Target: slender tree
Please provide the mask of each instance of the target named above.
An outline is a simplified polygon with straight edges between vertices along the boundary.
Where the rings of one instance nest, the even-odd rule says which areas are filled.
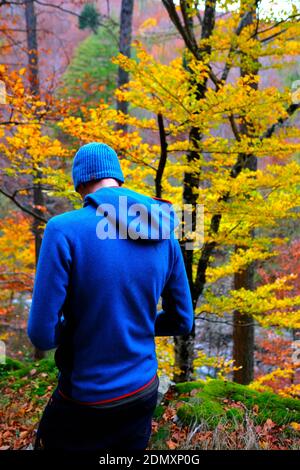
[[[211,49],[208,41],[214,31],[216,7],[216,0],[206,1],[201,30],[201,40],[199,45],[195,35],[193,17],[189,12],[189,6],[187,1],[180,1],[180,5],[182,16],[182,20],[180,19],[175,2],[171,0],[163,0],[163,3],[169,14],[170,18],[184,40],[186,48],[201,62],[204,62]],[[190,380],[193,372],[194,349],[195,337],[195,323],[192,332],[188,335],[174,338],[175,342],[175,364],[180,372],[173,377],[177,382]],[[199,185],[200,172],[196,171],[192,173],[188,172],[184,174],[184,190],[183,195],[184,203],[190,204],[196,209],[197,197],[197,192]],[[189,130],[189,140],[195,149],[187,152],[187,162],[195,164],[199,159],[199,152],[197,149],[202,137],[201,130],[195,126]],[[193,262],[194,254],[192,249],[187,251],[183,251],[187,273],[192,294],[194,307],[195,307],[199,296],[199,292],[195,292],[195,288],[193,278]],[[207,88],[208,76],[197,88],[196,94],[199,101],[204,98]],[[195,209],[193,215],[193,230],[195,230]],[[188,61],[184,59],[185,67],[189,69]]]
[[[121,6],[120,19],[119,46],[119,52],[128,57],[132,56],[131,55],[132,27],[133,14],[134,6],[134,0],[122,0]],[[127,71],[120,67],[118,69],[118,87],[125,85],[129,80],[129,75]],[[127,114],[128,110],[128,103],[125,101],[121,101],[117,100],[117,110]],[[121,124],[117,124],[117,129],[123,129],[126,133],[128,128],[127,125]]]
[[[28,74],[31,94],[37,97],[40,95],[39,72],[39,59],[37,33],[37,18],[35,9],[34,0],[25,0],[25,7],[26,34],[27,42],[28,66]],[[42,215],[42,209],[45,203],[42,188],[41,181],[42,175],[41,171],[38,171],[36,176],[38,181],[33,183],[33,203],[35,211],[38,215]],[[40,222],[37,218],[33,218],[33,232],[35,239],[35,255],[36,263],[37,265],[42,240],[43,228]],[[44,357],[45,353],[41,350],[35,349],[34,355],[36,360]]]
[[[168,12],[170,18],[184,42],[186,48],[198,62],[208,67],[208,76],[217,91],[222,89],[227,80],[231,68],[237,64],[237,56],[241,57],[241,75],[245,77],[250,74],[255,75],[258,70],[249,70],[250,51],[243,45],[239,47],[239,38],[243,36],[245,31],[249,31],[249,40],[254,41],[257,47],[267,47],[268,43],[285,33],[284,28],[280,28],[284,21],[273,22],[269,27],[259,29],[259,21],[255,18],[256,1],[246,1],[241,3],[239,20],[233,32],[221,72],[216,75],[214,68],[214,62],[210,56],[212,39],[215,33],[216,1],[212,0],[206,0],[203,15],[199,10],[199,2],[182,0],[179,3],[181,16],[179,15],[178,6],[173,0],[163,0],[164,5]],[[239,382],[247,383],[251,380],[253,369],[254,328],[252,319],[247,318],[246,312],[236,311],[234,319],[234,355],[237,363],[243,367],[242,371],[237,372],[235,377]],[[184,253],[188,276],[195,306],[205,287],[210,259],[216,246],[215,236],[219,231],[222,216],[220,212],[212,216],[208,231],[209,235],[202,248],[200,256],[197,261],[196,273],[193,277],[194,252],[190,250]],[[184,202],[195,205],[197,198],[200,174],[197,164],[199,160],[202,147],[202,132],[194,125],[189,132],[189,140],[193,145],[194,150],[187,153],[187,161],[193,165],[193,171],[187,172],[184,176]],[[194,329],[191,334],[181,338],[175,338],[176,350],[176,365],[181,372],[176,376],[176,380],[190,380],[192,373],[193,356],[195,335]],[[237,178],[242,171],[249,169],[256,170],[256,155],[240,153],[230,172],[232,178]],[[234,280],[236,288],[253,288],[253,267],[246,267],[244,272],[237,273]],[[229,123],[233,134],[237,141],[241,141],[241,134],[246,136],[249,131],[249,127],[242,118],[240,129],[234,114],[229,114]],[[200,101],[205,97],[210,87],[208,79],[203,79],[196,92],[196,97]],[[192,18],[197,18],[201,27],[201,39],[197,40]],[[261,138],[271,137],[277,128],[274,123]],[[227,203],[229,196],[229,192],[220,197],[220,203]],[[288,118],[298,108],[291,104],[288,110]],[[256,85],[252,80],[250,87],[255,89]],[[251,31],[251,26],[255,26],[255,33]],[[294,14],[292,19],[300,15]]]
[[[39,56],[38,51],[37,28],[37,19],[35,9],[34,0],[26,0],[25,5],[26,34],[27,40],[28,68],[28,74],[31,94],[37,97],[40,95],[39,72]],[[33,192],[34,206],[38,214],[41,214],[41,209],[44,205],[44,200],[41,183],[38,182],[33,184]],[[40,226],[40,222],[36,219],[34,219],[33,226],[33,230],[35,238],[36,262],[37,262],[39,254],[41,243],[43,230]],[[41,172],[38,172],[37,179],[41,178]]]
[[[233,316],[233,357],[236,368],[233,375],[235,381],[242,384],[248,384],[254,379],[254,365],[255,329],[253,317],[236,309]],[[243,288],[253,290],[255,286],[254,281],[254,275],[255,263],[251,263],[245,268],[234,274],[234,288],[239,290]],[[241,16],[245,16],[244,23],[245,27],[250,26],[257,20],[257,16],[256,12],[258,1],[255,0],[251,3],[242,0],[240,6]],[[244,77],[257,75],[259,68],[259,64],[258,60],[254,60],[246,54],[242,54],[241,63],[241,76]],[[242,120],[239,129],[239,134],[235,133],[238,140],[240,133],[251,138],[253,127],[251,122]],[[257,169],[257,156],[250,154],[247,159],[245,155],[240,156],[246,163],[245,168],[255,172]],[[258,90],[258,81],[251,82],[251,89]],[[254,239],[255,232],[253,229],[251,234]],[[243,248],[236,246],[236,251]]]

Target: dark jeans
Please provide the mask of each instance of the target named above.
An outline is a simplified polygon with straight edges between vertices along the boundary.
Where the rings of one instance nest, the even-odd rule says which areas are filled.
[[[35,445],[35,450],[71,450],[90,451],[111,450],[115,451],[122,450],[145,450],[148,444],[151,433],[151,424],[152,416],[156,406],[158,392],[156,390],[149,395],[140,397],[137,401],[109,409],[93,408],[88,406],[75,404],[58,396],[54,393],[46,406],[39,424]]]

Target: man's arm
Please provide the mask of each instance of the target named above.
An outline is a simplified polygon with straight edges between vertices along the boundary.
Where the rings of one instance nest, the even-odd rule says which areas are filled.
[[[71,263],[71,257],[69,244],[65,236],[56,226],[54,219],[49,220],[44,233],[37,268],[33,292],[32,302],[29,316],[27,332],[30,339],[34,346],[42,350],[46,350],[54,348],[58,345],[58,338],[61,322],[62,308],[66,299]]]
[[[162,293],[162,309],[157,314],[155,325],[155,336],[171,336],[184,335],[191,332],[193,325],[194,318],[191,294],[188,281],[182,254],[179,243],[177,239],[173,239],[171,243],[174,243],[174,261],[172,271]]]

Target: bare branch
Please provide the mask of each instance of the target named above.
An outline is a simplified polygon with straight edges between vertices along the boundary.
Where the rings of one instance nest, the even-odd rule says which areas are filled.
[[[300,109],[300,103],[295,104],[293,103],[287,108],[286,113],[287,111],[287,116],[284,118],[279,118],[278,121],[271,126],[260,136],[260,140],[262,141],[263,139],[271,137],[275,131],[285,123],[294,113]]]
[[[163,3],[165,7],[169,14],[171,20],[181,35],[184,41],[187,48],[196,56],[198,47],[195,48],[195,44],[190,39],[189,35],[184,27],[178,14],[176,10],[176,6],[173,1],[174,0],[162,0]]]
[[[35,219],[45,223],[49,220],[41,216],[35,212],[31,210],[28,206],[25,206],[18,201],[14,195],[9,193],[5,190],[2,188],[0,188],[0,193],[7,197],[8,198],[18,207],[24,212],[30,215],[35,218]]]
[[[34,0],[35,2],[36,3],[42,6],[48,7],[50,8],[54,8],[63,12],[66,13],[70,14],[79,18],[81,16],[80,13],[76,13],[75,11],[67,9],[60,5],[55,4],[53,3],[43,2],[40,0]],[[113,20],[110,16],[105,15],[101,13],[100,16],[101,18],[105,20],[109,20],[109,21],[112,25],[117,26],[118,24],[117,22]],[[103,26],[108,26],[103,23],[100,22],[100,25]]]
[[[288,20],[296,18],[300,16],[300,13],[296,13],[298,14],[288,16],[288,17],[275,23],[271,26],[263,30],[257,31],[251,36],[251,38],[256,37],[254,36],[259,35],[269,31],[275,28],[281,24],[286,23]]]
[[[159,129],[161,151],[159,163],[155,178],[156,196],[160,198],[162,194],[162,179],[165,167],[167,160],[167,155],[168,157],[167,150],[168,145],[167,143],[165,130],[164,126],[163,117],[161,113],[159,113],[157,117]]]

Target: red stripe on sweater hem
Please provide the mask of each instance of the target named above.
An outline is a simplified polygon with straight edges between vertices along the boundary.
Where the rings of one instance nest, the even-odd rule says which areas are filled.
[[[117,397],[110,399],[94,402],[87,402],[75,400],[71,398],[66,396],[62,391],[58,389],[59,394],[64,398],[73,402],[84,405],[95,405],[107,403],[114,401],[130,396],[143,390],[155,380],[156,374],[155,374],[153,378],[143,386],[138,389],[134,391]]]

